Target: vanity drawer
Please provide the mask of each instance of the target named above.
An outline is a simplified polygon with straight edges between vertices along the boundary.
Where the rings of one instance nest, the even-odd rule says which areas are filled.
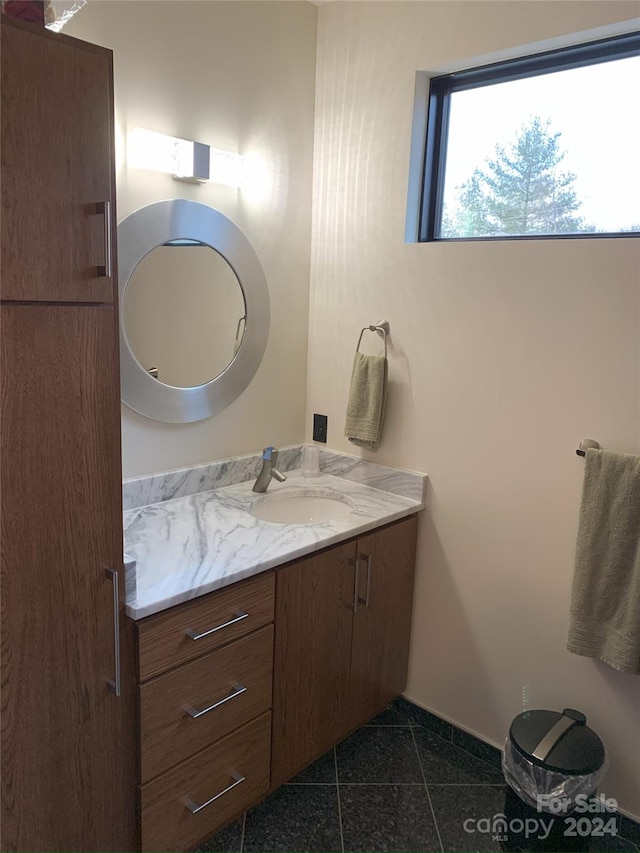
[[[265,795],[269,789],[270,737],[271,713],[268,712],[151,782],[141,786],[141,806],[142,850],[147,851],[174,851],[191,849]],[[192,810],[200,807],[194,815]]]
[[[270,571],[230,586],[141,621],[138,625],[139,663],[139,680],[143,681],[241,637],[272,621],[274,616],[274,573]]]
[[[272,691],[273,625],[268,625],[258,631],[156,678],[140,686],[141,778],[145,782],[270,708]]]

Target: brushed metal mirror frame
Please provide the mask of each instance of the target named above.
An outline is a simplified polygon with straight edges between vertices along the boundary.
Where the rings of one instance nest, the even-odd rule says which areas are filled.
[[[120,320],[121,396],[126,405],[143,416],[163,422],[184,423],[205,419],[222,411],[246,389],[260,366],[266,348],[270,323],[270,304],[266,278],[255,250],[241,230],[223,214],[201,203],[180,199],[155,202],[139,209],[122,220],[118,226],[119,302]],[[244,295],[246,320],[243,338],[237,353],[223,372],[206,383],[191,387],[170,386],[152,377],[135,357],[126,334],[124,319],[124,306],[126,291],[135,268],[150,251],[171,241],[181,239],[195,240],[212,248],[224,258],[234,271]]]

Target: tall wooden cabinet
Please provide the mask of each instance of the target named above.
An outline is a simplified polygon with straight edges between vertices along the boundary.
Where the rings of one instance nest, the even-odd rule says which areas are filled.
[[[110,51],[1,16],[2,54],[1,366],[1,580],[2,850],[133,850],[136,845],[136,743],[133,627],[124,617],[121,504],[120,411],[115,260],[112,57]]]

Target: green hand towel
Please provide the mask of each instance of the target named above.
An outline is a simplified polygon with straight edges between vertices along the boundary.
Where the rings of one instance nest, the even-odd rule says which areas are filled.
[[[640,674],[640,457],[590,449],[586,453],[583,491],[581,504],[567,646],[570,652],[600,659],[617,670]]]
[[[387,358],[380,356],[365,355],[357,351],[354,357],[344,433],[352,443],[375,450],[380,440],[386,407],[387,379]]]

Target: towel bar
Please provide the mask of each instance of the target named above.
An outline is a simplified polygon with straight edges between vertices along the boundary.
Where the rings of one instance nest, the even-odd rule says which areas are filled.
[[[390,331],[390,325],[388,321],[382,321],[375,325],[369,325],[362,328],[355,351],[358,352],[364,332],[367,331],[372,331],[382,335],[384,339],[385,353],[385,359],[387,356],[387,336]]]
[[[580,448],[576,450],[576,454],[585,458],[586,450],[591,448],[596,449],[600,449],[600,444],[596,441],[592,439],[583,439],[580,443],[579,447]]]

